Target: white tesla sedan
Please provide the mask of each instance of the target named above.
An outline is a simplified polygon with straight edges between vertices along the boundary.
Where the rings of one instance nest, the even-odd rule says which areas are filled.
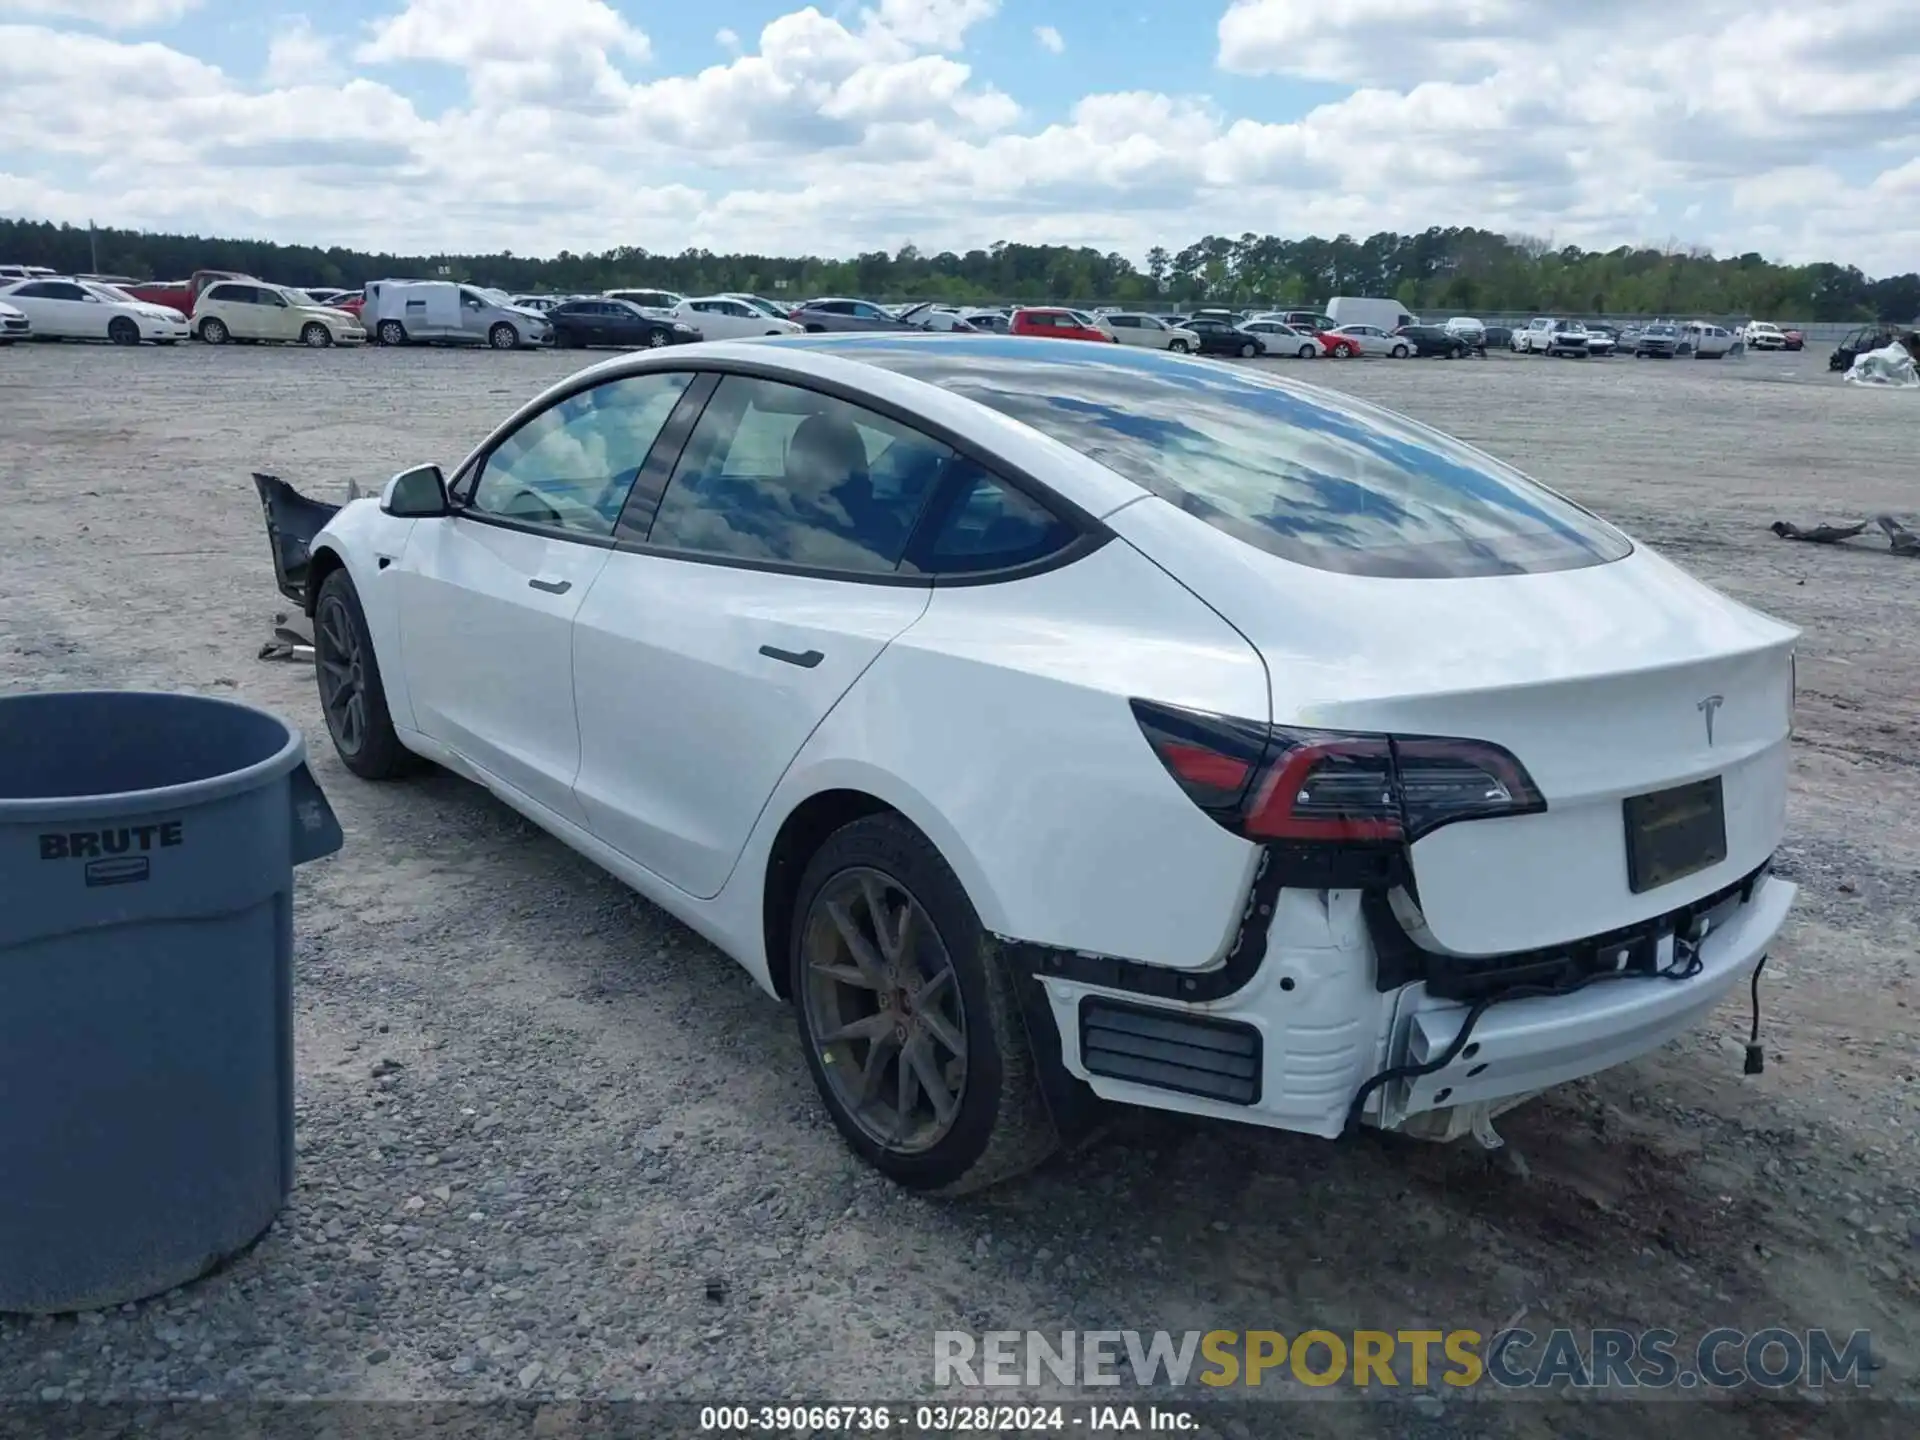
[[[187,319],[168,307],[141,301],[109,284],[57,277],[43,277],[0,285],[0,300],[28,316],[33,335],[39,337],[110,341],[116,344],[137,345],[144,341],[170,345],[188,337]]]
[[[824,1105],[855,1150],[903,1184],[958,1192],[1031,1166],[1084,1114],[1088,1095],[1334,1137],[1360,1124],[1496,1143],[1490,1118],[1528,1095],[1649,1052],[1752,980],[1795,894],[1769,867],[1782,836],[1796,632],[1725,597],[1503,463],[1394,413],[1255,369],[1018,338],[868,334],[718,344],[613,358],[525,404],[448,472],[425,465],[335,512],[259,476],[282,586],[314,615],[320,697],[339,756],[359,776],[390,777],[424,756],[467,776],[706,935],[795,1010]]]

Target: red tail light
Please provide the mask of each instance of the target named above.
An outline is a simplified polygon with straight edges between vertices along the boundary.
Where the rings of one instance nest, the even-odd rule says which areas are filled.
[[[1151,747],[1194,802],[1225,827],[1252,840],[1334,843],[1367,842],[1409,843],[1450,822],[1543,812],[1547,804],[1521,763],[1501,746],[1476,740],[1326,731],[1272,726],[1134,700],[1131,707]]]

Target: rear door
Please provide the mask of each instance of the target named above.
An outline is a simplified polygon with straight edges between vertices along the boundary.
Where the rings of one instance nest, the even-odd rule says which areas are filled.
[[[415,524],[399,568],[402,651],[416,722],[420,730],[562,818],[584,827],[585,817],[572,793],[581,748],[574,708],[572,631],[574,618],[611,552],[616,520],[657,436],[693,377],[683,372],[626,377],[575,392],[529,418],[455,482],[456,513]]]
[[[769,795],[810,734],[891,641],[925,612],[931,582],[899,571],[909,536],[924,505],[958,462],[948,447],[897,422],[836,398],[775,381],[721,377],[668,476],[669,433],[621,519],[621,540],[582,605],[573,634],[581,759],[576,794],[598,838],[695,897],[711,897],[723,887]]]

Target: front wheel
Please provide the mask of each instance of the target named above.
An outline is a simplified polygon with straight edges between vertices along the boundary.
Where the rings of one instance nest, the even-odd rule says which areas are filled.
[[[1403,359],[1408,357],[1410,353],[1409,348],[1403,344],[1393,346],[1390,352],[1390,358]]]
[[[518,333],[512,325],[503,321],[492,326],[488,333],[488,340],[490,347],[496,350],[509,350],[518,348],[519,342]]]
[[[140,343],[140,333],[137,323],[129,317],[119,316],[111,321],[108,328],[108,337],[113,345],[136,346]]]
[[[1188,342],[1182,339],[1175,339],[1169,342],[1169,351],[1178,354],[1188,354],[1190,349]]]
[[[1244,359],[1254,358],[1258,352],[1258,347],[1249,341],[1241,345],[1238,351],[1239,356]]]
[[[403,324],[396,320],[387,320],[379,323],[376,329],[376,335],[380,345],[397,347],[406,344],[407,336]]]
[[[809,1069],[832,1119],[851,1148],[888,1178],[914,1190],[963,1194],[1030,1169],[1057,1148],[1058,1138],[1041,1096],[1035,1062],[1014,992],[1015,979],[953,872],[931,842],[898,815],[880,814],[857,820],[831,835],[806,868],[799,887],[788,959],[793,996]]]
[[[301,342],[309,348],[327,348],[333,344],[332,335],[325,325],[319,322],[311,322],[301,329]]]
[[[667,332],[656,327],[648,333],[646,344],[648,348],[661,348],[669,344],[669,336]]]
[[[389,713],[380,672],[366,619],[353,582],[344,568],[329,574],[319,590],[314,613],[314,659],[320,699],[333,745],[344,765],[357,776],[369,779],[390,779],[412,768],[414,757],[399,741]]]
[[[207,344],[218,345],[226,343],[229,338],[229,332],[224,323],[216,318],[210,318],[202,322],[199,333],[200,339]]]
[[[1310,359],[1315,358],[1315,348],[1311,345],[1302,345],[1297,352],[1298,358],[1303,359]]]

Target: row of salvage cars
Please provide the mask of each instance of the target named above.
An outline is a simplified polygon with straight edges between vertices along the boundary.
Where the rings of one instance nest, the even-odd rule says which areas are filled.
[[[1585,358],[1624,353],[1639,358],[1678,358],[1721,359],[1748,349],[1799,350],[1804,343],[1799,331],[1785,331],[1760,321],[1738,330],[1704,321],[1676,322],[1663,320],[1620,327],[1554,317],[1537,317],[1524,327],[1512,330],[1508,344],[1514,353]]]

